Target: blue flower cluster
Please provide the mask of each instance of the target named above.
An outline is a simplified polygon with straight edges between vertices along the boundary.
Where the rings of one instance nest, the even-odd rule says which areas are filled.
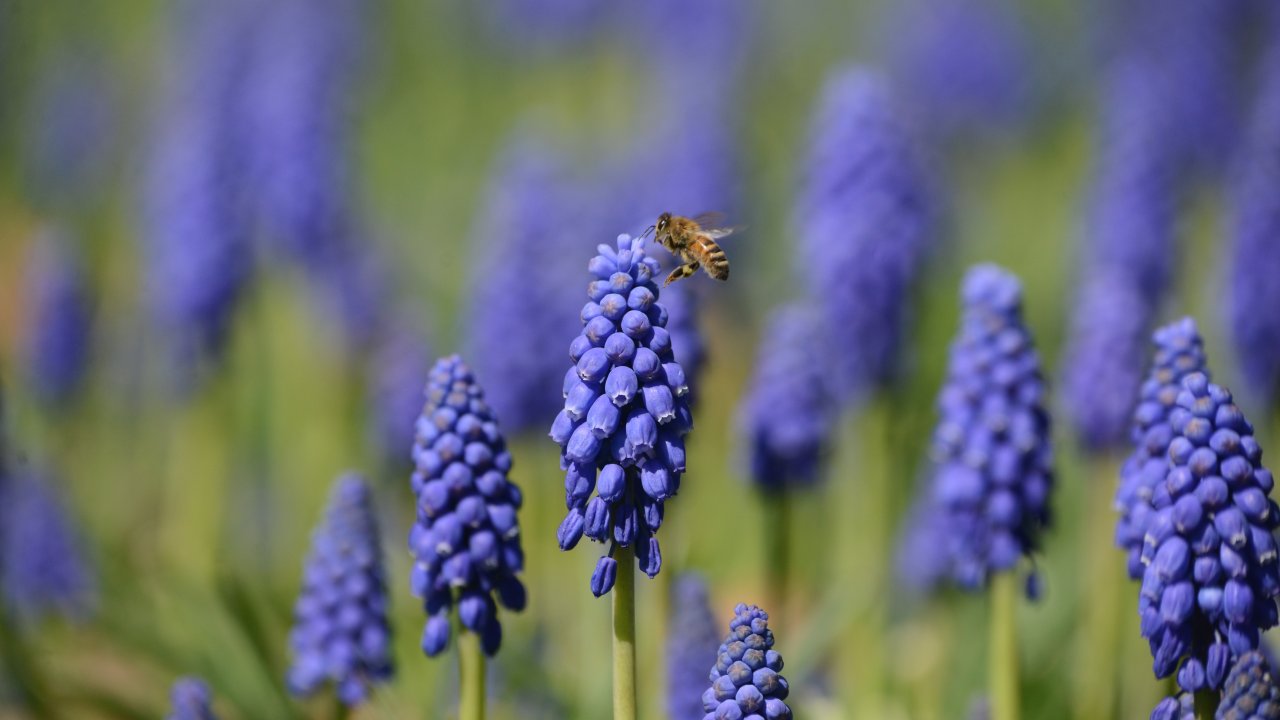
[[[46,230],[38,241],[28,277],[29,336],[27,344],[32,384],[38,398],[47,405],[58,406],[67,402],[83,382],[89,359],[90,307],[83,269],[66,236],[55,230]]]
[[[1187,693],[1181,693],[1175,697],[1167,697],[1160,701],[1150,716],[1150,720],[1196,720],[1193,695]]]
[[[1142,382],[1142,369],[1146,353],[1146,338],[1153,309],[1124,272],[1115,272],[1108,268],[1099,268],[1085,274],[1073,315],[1066,359],[1064,361],[1063,402],[1079,443],[1085,450],[1097,452],[1123,446],[1129,437],[1135,397]]]
[[[979,131],[1011,126],[1028,116],[1034,77],[1030,77],[1031,59],[1025,30],[1011,3],[1004,0],[912,0],[895,4],[882,37],[893,41],[885,50],[891,72],[907,100],[920,117],[930,117],[930,125],[949,133]]]
[[[296,695],[310,695],[328,680],[335,682],[339,700],[349,707],[365,702],[372,684],[389,680],[393,674],[390,631],[387,618],[388,606],[380,544],[371,490],[361,477],[347,473],[336,482],[323,524],[316,530],[305,571],[303,586],[294,609],[294,626],[289,638],[294,660],[288,675],[288,687]]]
[[[462,627],[478,635],[485,654],[492,656],[500,646],[503,631],[497,615],[497,602],[512,611],[524,610],[527,592],[517,576],[524,568],[517,512],[523,501],[519,488],[507,478],[513,462],[496,419],[470,369],[456,355],[440,359],[431,370],[426,388],[426,403],[417,424],[412,485],[417,501],[417,518],[408,540],[415,562],[410,582],[414,594],[422,599],[428,617],[422,637],[422,648],[429,657],[444,651],[451,635],[449,612],[456,605]]]
[[[804,239],[799,265],[825,322],[831,345],[833,391],[843,399],[854,398],[891,379],[898,365],[899,348],[907,318],[909,293],[934,234],[936,199],[911,135],[898,113],[887,85],[880,77],[858,68],[843,70],[828,81],[812,128],[805,186],[798,202],[799,236]]]
[[[685,464],[684,436],[692,427],[688,385],[682,365],[675,362],[665,307],[658,302],[659,290],[654,279],[661,276],[658,261],[646,254],[645,239],[619,235],[616,248],[601,244],[587,267],[594,278],[588,286],[589,302],[581,309],[582,332],[570,343],[571,366],[565,374],[563,385],[564,407],[552,424],[550,436],[561,448],[568,512],[557,533],[561,550],[573,549],[584,535],[595,542],[610,543],[609,553],[598,561],[590,584],[597,598],[611,590],[616,579],[615,546],[633,547],[639,568],[652,578],[661,570],[661,555],[656,533],[663,520],[663,502],[677,493]]]
[[[212,711],[212,694],[207,684],[202,680],[195,678],[181,678],[173,684],[170,692],[171,712],[166,716],[166,720],[217,720],[217,716]]]
[[[547,339],[561,337],[577,329],[571,314],[579,299],[574,259],[591,247],[588,237],[574,230],[565,190],[565,176],[558,160],[546,149],[544,141],[524,131],[512,139],[498,164],[480,225],[475,230],[472,246],[477,254],[467,312],[467,353],[480,377],[485,377],[487,398],[508,432],[518,434],[539,426],[560,406],[555,390],[563,374],[561,359],[545,349]]]
[[[1210,383],[1206,375],[1195,373],[1186,376],[1169,419],[1174,434],[1168,448],[1169,468],[1164,480],[1154,486],[1151,500],[1153,511],[1146,523],[1141,559],[1145,567],[1139,601],[1142,635],[1149,641],[1157,677],[1166,677],[1177,671],[1178,684],[1188,692],[1220,688],[1231,659],[1258,647],[1260,632],[1277,625],[1276,597],[1280,590],[1275,530],[1280,523],[1280,509],[1269,496],[1273,483],[1271,473],[1261,465],[1261,451],[1249,424],[1226,390]]]
[[[92,609],[95,599],[95,582],[73,527],[75,522],[64,507],[49,478],[36,471],[24,470],[7,477],[0,477],[0,589],[5,603],[20,618],[33,621],[49,611],[73,617],[84,615]]]
[[[1242,164],[1233,193],[1231,268],[1228,290],[1229,328],[1245,378],[1261,402],[1273,402],[1280,393],[1280,314],[1267,309],[1280,306],[1280,284],[1274,281],[1280,274],[1280,201],[1275,189],[1280,183],[1280,46],[1274,43],[1263,64],[1261,93],[1241,157],[1248,160]]]
[[[1141,556],[1146,525],[1152,512],[1151,501],[1157,485],[1164,481],[1169,469],[1168,449],[1175,433],[1169,421],[1184,379],[1192,373],[1207,373],[1207,364],[1202,341],[1193,318],[1186,317],[1158,329],[1152,337],[1156,348],[1150,374],[1142,385],[1139,402],[1133,413],[1131,433],[1134,449],[1121,468],[1120,482],[1114,504],[1119,513],[1115,537],[1117,546],[1126,551],[1129,577],[1140,580],[1144,572]]]
[[[246,2],[202,3],[189,0],[176,4],[175,30],[171,41],[171,75],[163,90],[144,178],[142,235],[146,254],[146,286],[150,311],[169,342],[180,388],[188,389],[194,376],[194,364],[203,356],[219,356],[226,340],[235,307],[252,271],[251,220],[244,195],[249,159],[243,126],[241,88],[247,77],[254,15]]]
[[[1228,675],[1223,688],[1223,695],[1214,720],[1280,720],[1280,689],[1277,685],[1273,670],[1261,652],[1251,651],[1241,656],[1236,662]]]
[[[702,578],[694,574],[683,574],[674,583],[672,603],[673,613],[668,631],[666,647],[667,667],[667,714],[669,718],[698,718],[703,712],[701,696],[707,682],[707,660],[710,656],[710,648],[716,646],[719,637],[716,620],[710,606],[707,586]]]
[[[749,455],[749,476],[758,487],[768,490],[781,490],[792,483],[811,484],[819,477],[819,459],[832,433],[832,411],[823,373],[824,361],[818,348],[819,338],[817,320],[810,311],[800,306],[787,306],[775,312],[762,335],[755,372],[742,414],[742,425]]]
[[[938,399],[939,421],[933,436],[934,496],[940,524],[945,528],[949,573],[960,586],[970,589],[982,588],[991,574],[1013,569],[1021,557],[1035,553],[1049,518],[1048,502],[1053,476],[1049,418],[1043,406],[1045,391],[1038,355],[1022,318],[1021,285],[1015,277],[992,264],[972,268],[964,279],[962,328],[951,347],[947,379]]]
[[[738,604],[734,610],[735,616],[730,622],[728,635],[720,646],[710,674],[711,685],[702,695],[704,720],[730,720],[740,718],[788,720],[793,716],[785,701],[789,693],[788,681],[780,674],[784,660],[774,648],[774,636],[768,625],[768,614],[755,605]]]

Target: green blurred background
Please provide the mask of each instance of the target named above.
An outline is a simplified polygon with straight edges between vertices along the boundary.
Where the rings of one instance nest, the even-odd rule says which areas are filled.
[[[0,0],[0,359],[10,453],[56,469],[96,570],[99,602],[90,617],[7,632],[0,667],[0,718],[153,718],[163,715],[169,683],[180,674],[207,678],[222,718],[331,718],[331,700],[293,701],[283,691],[287,631],[308,543],[333,479],[347,467],[366,471],[379,493],[394,606],[397,675],[358,717],[445,718],[457,712],[453,654],[428,661],[417,646],[424,615],[406,590],[410,561],[403,542],[413,511],[407,468],[383,461],[370,441],[358,370],[294,272],[278,268],[257,277],[235,319],[225,363],[188,403],[173,403],[165,389],[157,336],[142,307],[136,188],[156,84],[165,65],[167,3]],[[902,383],[843,420],[825,484],[795,498],[794,574],[785,611],[773,620],[799,718],[962,719],[985,686],[985,598],[948,593],[935,600],[911,599],[891,581],[892,544],[922,468],[964,268],[975,261],[997,261],[1024,279],[1027,317],[1053,380],[1069,314],[1083,194],[1089,178],[1094,122],[1086,11],[1064,1],[1023,7],[1034,40],[1039,108],[1017,131],[947,144],[935,156],[948,204],[948,234],[921,283]],[[576,38],[565,47],[529,52],[487,32],[462,0],[389,0],[372,7],[356,132],[356,184],[373,243],[397,273],[402,301],[419,311],[438,355],[459,347],[476,217],[495,158],[513,129],[532,114],[584,169],[644,123],[653,98],[621,28]],[[704,108],[739,123],[746,234],[733,240],[734,281],[708,298],[701,317],[711,356],[701,383],[687,478],[661,533],[668,564],[658,581],[638,581],[642,715],[662,717],[663,590],[676,571],[693,568],[707,576],[718,615],[726,621],[735,601],[763,601],[760,500],[743,481],[735,420],[762,315],[797,292],[793,205],[817,92],[830,71],[852,60],[874,63],[884,3],[760,3],[739,106]],[[1045,598],[1019,610],[1025,717],[1074,718],[1072,699],[1110,685],[1120,693],[1115,717],[1144,718],[1162,693],[1136,622],[1136,586],[1127,582],[1118,550],[1105,568],[1087,563],[1087,546],[1110,542],[1115,460],[1083,459],[1059,422],[1056,520],[1040,560]],[[563,510],[556,447],[542,435],[513,439],[531,600],[528,612],[503,615],[507,641],[490,669],[491,718],[600,718],[609,715],[609,604],[587,592],[593,552],[559,553],[553,536]],[[23,190],[22,160],[39,78],[69,47],[90,54],[111,99],[110,123],[95,148],[107,161],[90,201],[68,211],[36,207]],[[90,378],[68,409],[44,411],[28,391],[26,273],[36,234],[51,223],[67,227],[80,239],[93,297]],[[1220,326],[1222,188],[1209,182],[1180,208],[1178,284],[1162,320],[1188,312],[1200,319],[1217,377],[1234,385],[1234,362]],[[1112,637],[1082,639],[1086,605],[1109,604],[1119,624]],[[863,486],[873,474],[889,479],[891,513],[861,500]]]

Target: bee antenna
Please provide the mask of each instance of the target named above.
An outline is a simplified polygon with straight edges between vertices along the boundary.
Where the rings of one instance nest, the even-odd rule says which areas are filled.
[[[656,229],[656,225],[650,225],[643,231],[640,237],[643,238],[647,237],[648,235]]]

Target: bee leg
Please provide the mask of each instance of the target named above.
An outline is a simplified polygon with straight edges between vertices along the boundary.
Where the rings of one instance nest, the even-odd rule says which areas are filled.
[[[664,282],[663,287],[667,287],[672,283],[678,280],[692,275],[696,273],[700,266],[699,262],[693,261],[676,267],[668,276]]]

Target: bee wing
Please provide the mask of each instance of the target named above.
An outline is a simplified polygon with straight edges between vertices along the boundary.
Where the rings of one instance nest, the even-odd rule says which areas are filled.
[[[729,226],[731,227],[711,228],[703,228],[702,233],[716,240],[725,238],[737,232],[744,230],[746,226]]]
[[[727,217],[723,212],[705,212],[689,218],[694,222],[700,226],[703,230],[718,228],[724,225]]]

